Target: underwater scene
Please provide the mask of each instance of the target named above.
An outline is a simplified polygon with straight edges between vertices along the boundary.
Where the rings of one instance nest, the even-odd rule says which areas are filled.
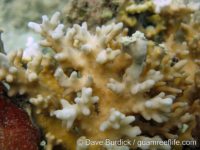
[[[0,0],[0,150],[200,150],[200,23],[200,0]]]

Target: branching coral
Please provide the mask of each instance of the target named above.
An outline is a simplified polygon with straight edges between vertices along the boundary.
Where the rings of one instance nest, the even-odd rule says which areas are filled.
[[[80,98],[76,98],[74,101],[77,103],[73,105],[68,104],[70,103],[69,102],[63,99],[61,102],[63,108],[62,110],[58,110],[53,113],[56,115],[57,119],[58,118],[62,120],[63,120],[63,125],[68,127],[66,128],[70,129],[71,128],[75,119],[82,114],[86,116],[90,115],[90,107],[100,99],[96,96],[97,97],[91,97],[92,93],[92,89],[91,88],[87,88],[83,87],[82,90],[82,97]]]
[[[140,146],[136,144],[127,145],[123,144],[105,144],[107,140],[113,141],[126,140],[130,140],[130,142],[149,141],[163,141],[177,138],[181,141],[192,136],[187,134],[194,125],[194,114],[200,111],[198,102],[199,80],[199,69],[195,71],[194,84],[186,71],[188,63],[194,65],[189,54],[191,49],[186,38],[186,42],[182,41],[176,41],[174,35],[166,36],[165,44],[158,44],[147,39],[153,37],[147,32],[143,32],[138,31],[127,37],[128,29],[123,29],[123,23],[113,23],[106,26],[96,27],[96,31],[94,34],[90,33],[86,21],[82,25],[74,24],[72,28],[68,28],[66,34],[64,31],[64,25],[60,24],[59,17],[60,13],[56,12],[49,21],[47,16],[42,17],[43,20],[41,24],[31,22],[27,25],[45,38],[37,44],[31,39],[28,40],[27,48],[24,52],[20,49],[12,52],[7,55],[0,54],[0,80],[9,84],[8,95],[13,96],[18,94],[26,96],[27,102],[32,103],[34,110],[34,116],[39,126],[43,129],[43,133],[47,134],[48,146],[51,150],[53,145],[61,144],[67,148],[80,150],[89,149],[127,149],[131,148],[152,149],[172,149],[170,144],[162,145],[158,143],[154,144]],[[154,8],[156,1],[153,2],[149,1],[139,5],[133,4],[125,9],[129,13],[135,14],[155,10],[162,18],[162,13],[166,14],[164,7],[171,7],[171,3],[158,8]],[[55,53],[53,57],[49,55],[44,55],[41,53],[38,45],[52,48]],[[186,123],[190,127],[185,131],[181,131]],[[88,140],[98,142],[94,144],[87,144]],[[165,19],[162,29],[164,29],[167,24]],[[195,61],[199,66],[199,60]],[[155,36],[159,33],[155,31]],[[33,54],[29,54],[29,49]],[[186,8],[189,9],[189,3]],[[178,30],[170,32],[173,33]]]
[[[61,139],[57,139],[55,136],[50,133],[46,134],[47,141],[47,145],[45,145],[45,149],[48,150],[52,150],[55,145],[58,145],[62,143],[62,140]]]
[[[180,35],[181,25],[184,29],[185,30],[189,30],[189,26],[187,21],[189,20],[191,14],[192,14],[199,10],[200,3],[196,3],[192,1],[191,2],[170,0],[157,0],[145,1],[145,0],[140,3],[139,4],[129,0],[126,0],[121,7],[120,7],[116,17],[116,22],[120,22],[121,21],[125,23],[125,25],[132,29],[131,31],[135,31],[138,29],[143,32],[148,39],[152,39],[159,42],[166,38],[172,34],[176,34],[179,33]],[[199,40],[198,39],[197,33],[195,33],[195,41]],[[197,24],[195,22],[191,21],[191,24]],[[192,46],[191,40],[194,38],[190,37],[190,42]],[[189,37],[187,37],[187,41],[189,41]],[[191,31],[190,34],[192,34]],[[190,31],[192,30],[191,28]]]

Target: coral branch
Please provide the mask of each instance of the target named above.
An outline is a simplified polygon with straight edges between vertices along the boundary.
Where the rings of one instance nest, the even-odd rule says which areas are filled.
[[[125,117],[125,115],[120,113],[119,111],[115,111],[115,109],[113,108],[110,110],[109,117],[108,121],[102,123],[100,127],[100,131],[102,131],[102,132],[109,129],[113,129],[118,130],[119,133],[123,135],[128,135],[126,136],[131,137],[133,138],[140,134],[141,134],[141,132],[138,126],[134,127],[133,127],[130,125],[128,125],[136,119],[134,118],[136,117],[132,116]]]
[[[55,73],[54,75],[55,77],[58,81],[60,85],[61,86],[66,88],[64,95],[65,93],[66,95],[72,92],[76,92],[80,91],[83,86],[85,86],[89,87],[93,85],[93,77],[90,75],[89,75],[85,78],[81,77],[83,78],[78,78],[77,76],[77,72],[75,71],[72,72],[69,78],[66,76],[61,68],[58,68]]]
[[[82,90],[82,97],[80,98],[76,98],[74,101],[77,103],[72,105],[69,102],[63,99],[62,98],[61,103],[63,107],[63,109],[62,110],[58,110],[53,113],[56,115],[57,119],[58,118],[62,120],[64,121],[62,122],[65,127],[66,125],[68,130],[69,129],[71,128],[73,123],[76,118],[82,114],[88,116],[90,113],[90,107],[100,99],[97,96],[93,97],[91,97],[92,93],[92,89],[91,88],[87,88],[83,87]]]
[[[53,135],[49,132],[50,133],[46,134],[47,142],[47,146],[46,144],[44,148],[47,150],[53,150],[53,147],[56,145],[58,145],[62,143],[62,139],[58,139]]]
[[[159,123],[168,121],[168,117],[171,115],[170,112],[170,107],[173,102],[174,101],[170,98],[162,98],[166,95],[164,93],[160,93],[160,94],[153,98],[148,100],[149,101],[141,101],[143,100],[137,101],[137,105],[133,106],[133,112],[138,113],[139,113],[147,120],[153,119],[154,120]]]

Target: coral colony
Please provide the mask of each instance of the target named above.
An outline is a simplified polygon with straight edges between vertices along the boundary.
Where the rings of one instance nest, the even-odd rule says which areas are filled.
[[[28,40],[25,51],[21,49],[13,51],[8,54],[0,53],[0,81],[8,87],[7,95],[11,97],[23,95],[27,103],[31,103],[33,109],[32,116],[36,121],[43,134],[46,135],[46,143],[44,148],[50,150],[55,146],[61,145],[59,149],[85,150],[104,149],[112,150],[145,149],[157,150],[158,149],[181,149],[184,145],[179,143],[187,142],[189,148],[198,148],[199,141],[200,123],[199,118],[200,106],[199,102],[200,94],[200,32],[199,11],[200,3],[190,2],[177,2],[170,0],[157,0],[153,1],[144,1],[139,4],[132,1],[125,1],[119,8],[115,23],[108,25],[97,26],[94,34],[90,33],[85,21],[81,25],[75,24],[65,32],[65,26],[60,24],[59,17],[60,13],[56,12],[49,21],[47,16],[42,16],[42,24],[31,22],[27,25],[45,38],[41,41],[35,44],[31,36]],[[49,54],[44,55],[40,47],[50,47],[55,52],[53,56]],[[146,26],[141,18],[142,16],[148,23]]]

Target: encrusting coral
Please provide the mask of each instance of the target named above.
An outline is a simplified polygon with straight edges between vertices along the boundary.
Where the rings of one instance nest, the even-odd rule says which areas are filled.
[[[96,33],[90,34],[86,21],[81,25],[75,24],[64,33],[64,25],[60,24],[59,17],[60,13],[56,12],[49,21],[47,16],[42,17],[42,24],[31,22],[27,25],[44,37],[43,41],[35,43],[32,38],[28,38],[27,49],[23,50],[13,51],[6,55],[0,52],[0,81],[9,85],[8,92],[8,96],[20,95],[24,95],[25,99],[33,105],[33,115],[46,137],[47,141],[46,149],[52,149],[54,145],[61,145],[65,148],[81,150],[90,149],[122,149],[124,150],[142,148],[140,149],[169,149],[173,148],[181,149],[183,145],[163,144],[159,143],[169,140],[176,139],[182,142],[192,137],[190,133],[191,129],[195,127],[195,121],[194,117],[196,113],[200,112],[199,98],[199,69],[195,69],[200,65],[199,56],[194,56],[193,51],[197,50],[198,55],[199,33],[197,14],[193,19],[197,21],[194,24],[180,21],[179,25],[184,31],[185,40],[177,40],[177,33],[181,29],[176,29],[172,31],[168,31],[167,26],[171,27],[167,19],[161,22],[162,30],[166,30],[166,34],[161,37],[166,42],[158,44],[148,39],[155,39],[161,30],[151,35],[138,26],[139,30],[127,37],[129,30],[123,27],[123,23],[113,23],[106,26],[96,27]],[[162,18],[171,11],[172,15],[171,21],[176,21],[173,11],[181,11],[189,13],[194,13],[198,8],[190,10],[192,3],[182,6],[179,10],[173,9],[171,1],[166,1],[166,5],[157,5],[158,1],[145,1],[140,5],[132,2],[132,5],[125,7],[130,2],[125,2],[121,9],[125,9],[125,14],[119,11],[119,15],[129,16],[126,13],[136,14],[154,10],[157,16],[150,17],[154,22],[157,17]],[[52,48],[55,53],[43,55],[39,46]],[[118,144],[106,143],[106,140],[115,141],[130,141],[132,144]],[[157,144],[148,144],[138,145],[142,141],[157,141]],[[190,29],[193,32],[198,31],[193,40],[190,36]],[[121,16],[121,22],[127,20]],[[173,10],[164,9],[168,7]],[[187,71],[191,65],[192,69]],[[198,127],[198,122],[196,127],[192,132]],[[183,128],[187,125],[187,129]],[[192,46],[195,42],[195,47]]]

